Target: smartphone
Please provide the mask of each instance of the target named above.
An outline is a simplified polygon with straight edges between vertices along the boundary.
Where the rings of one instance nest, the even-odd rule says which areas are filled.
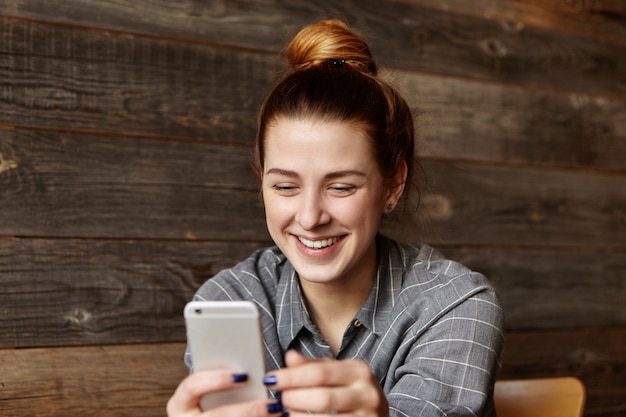
[[[267,388],[263,384],[265,369],[264,352],[259,313],[255,303],[248,301],[192,301],[185,306],[184,313],[187,335],[187,339],[193,366],[193,372],[205,370],[227,369],[234,373],[246,373],[249,379],[241,388],[208,394],[201,399],[200,406],[202,410],[245,401],[268,398]]]

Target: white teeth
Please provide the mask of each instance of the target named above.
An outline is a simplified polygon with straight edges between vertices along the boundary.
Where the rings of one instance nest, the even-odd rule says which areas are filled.
[[[301,237],[298,237],[301,243],[302,243],[309,248],[319,249],[327,247],[332,245],[338,241],[338,237],[334,237],[329,239],[318,240],[314,241],[305,239]]]

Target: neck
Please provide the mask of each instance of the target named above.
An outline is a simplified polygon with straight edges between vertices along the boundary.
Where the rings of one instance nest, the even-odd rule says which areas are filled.
[[[318,284],[307,282],[301,279],[301,287],[310,313],[314,318],[316,322],[323,321],[339,320],[344,319],[350,321],[359,310],[369,295],[374,280],[372,275],[371,279],[360,282],[358,286],[351,286],[347,287],[327,284]]]
[[[344,333],[348,325],[367,299],[375,280],[377,265],[376,256],[372,256],[373,263],[360,271],[359,276],[355,279],[326,283],[317,283],[308,281],[300,278],[300,285],[309,313],[321,334],[329,344],[332,352],[336,355],[340,348]]]

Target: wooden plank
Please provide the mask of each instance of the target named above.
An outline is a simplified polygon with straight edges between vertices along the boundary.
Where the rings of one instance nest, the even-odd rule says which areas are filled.
[[[447,12],[424,12],[412,8],[398,12],[395,19],[381,18],[388,23],[394,21],[393,25],[377,32],[370,28],[372,32],[382,34],[372,37],[371,48],[376,57],[380,54],[382,64],[394,68],[497,82],[503,82],[550,89],[601,94],[616,94],[623,95],[626,91],[623,75],[626,71],[626,58],[623,53],[623,45],[608,44],[533,27],[526,27]],[[372,5],[372,13],[376,13],[376,5]],[[389,36],[393,31],[402,35]],[[591,79],[604,77],[603,81]],[[402,43],[396,43],[402,37]]]
[[[594,327],[546,331],[534,330],[508,332],[506,336],[506,344],[502,369],[498,378],[507,379],[564,376],[576,376],[582,380],[587,390],[587,399],[584,416],[604,417],[621,416],[626,412],[626,346],[626,326],[618,327]]]
[[[440,250],[446,255],[487,276],[499,293],[505,312],[507,329],[546,329],[600,326],[626,326],[626,291],[624,273],[626,269],[626,252],[617,252],[569,251],[514,248],[490,248],[470,247],[456,248],[443,246]]]
[[[7,42],[0,42],[0,50],[7,54],[6,65],[0,65],[0,76],[5,82],[0,93],[0,124],[169,137],[236,143],[252,143],[256,129],[256,113],[280,63],[275,55],[239,51],[147,38],[114,35],[5,19],[6,25],[0,28]],[[626,100],[579,93],[560,93],[400,71],[392,77],[419,115],[417,129],[421,154],[432,157],[623,170],[623,161],[626,156]]]
[[[6,130],[0,148],[6,170],[0,174],[3,208],[0,212],[0,235],[54,237],[161,238],[179,239],[186,238],[266,241],[267,233],[255,179],[248,170],[250,149],[203,143],[85,135],[55,132]],[[424,189],[422,203],[429,216],[426,220],[420,214],[387,223],[385,231],[403,240],[425,240],[438,244],[527,245],[612,247],[623,247],[626,236],[623,221],[626,204],[626,176],[590,172],[547,170],[429,160],[424,160],[422,164],[429,177],[429,187]]]
[[[626,240],[626,229],[623,223],[626,206],[626,176],[588,172],[529,169],[427,160],[422,160],[422,166],[427,175],[427,186],[422,187],[421,204],[424,215],[416,214],[409,218],[400,217],[387,223],[385,230],[402,240],[410,241],[420,239],[436,244],[507,246],[555,246],[571,248],[578,246],[590,248],[623,248]]]
[[[243,260],[261,244],[241,242],[150,241],[88,240],[57,239],[53,240],[0,238],[0,347],[24,347],[184,341],[183,307],[200,285],[220,270]]]
[[[181,311],[199,285],[223,268],[231,267],[244,259],[257,248],[271,243],[181,241],[56,239],[4,239],[0,242],[0,347],[24,347],[179,341],[185,340]],[[506,313],[507,329],[541,329],[588,326],[626,326],[626,314],[623,272],[626,265],[626,253],[588,253],[530,249],[463,248],[442,247],[445,254],[486,275],[498,290]]]
[[[189,138],[244,143],[253,141],[256,132],[255,119],[263,98],[263,90],[275,80],[279,58],[265,54],[231,50],[194,44],[48,25],[1,18],[0,23],[0,79],[4,80],[0,94],[0,123],[88,131],[105,131],[141,135]]]
[[[481,0],[447,0],[443,3],[439,0],[391,0],[414,5],[419,5],[453,11],[457,13],[471,14],[501,21],[512,22],[521,25],[528,25],[540,27],[554,31],[560,31],[569,33],[574,36],[591,37],[602,40],[623,44],[626,40],[626,27],[623,23],[626,19],[626,4],[622,0],[580,1],[509,0],[505,1]]]
[[[14,0],[4,8],[4,15],[129,32],[188,39],[231,46],[277,52],[283,49],[286,42],[304,25],[329,16],[344,18],[369,41],[372,50],[382,65],[396,68],[496,81],[503,81],[569,90],[623,95],[626,91],[623,75],[626,71],[626,58],[622,52],[623,45],[616,45],[529,26],[507,24],[494,20],[408,4],[367,0],[348,4],[333,2],[300,2],[257,4],[217,4],[212,7],[197,3],[173,3],[165,0],[137,4],[132,9],[112,1],[94,2],[87,0],[76,0],[53,6],[46,2]]]
[[[0,389],[0,414],[7,417],[28,416],[62,416],[66,417],[81,416],[117,416],[148,417],[165,415],[165,404],[180,381],[188,373],[183,363],[184,343],[154,344],[88,347],[28,349],[0,349],[0,366],[2,370]]]
[[[589,167],[612,170],[623,170],[626,157],[626,100],[594,96],[589,94],[548,92],[543,90],[532,90],[492,83],[477,82],[404,72],[394,72],[392,80],[417,114],[416,136],[418,141],[418,153],[425,157],[568,167]]]
[[[267,234],[257,189],[257,181],[250,168],[250,148],[186,141],[154,140],[125,137],[96,136],[55,132],[11,130],[4,132],[0,148],[5,171],[0,174],[0,197],[4,203],[0,214],[0,235],[131,238],[166,238],[241,239],[264,240]]]

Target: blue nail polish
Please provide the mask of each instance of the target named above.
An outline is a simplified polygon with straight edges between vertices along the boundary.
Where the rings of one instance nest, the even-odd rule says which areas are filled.
[[[232,376],[232,380],[234,383],[238,383],[245,382],[248,380],[248,374],[244,373],[241,373],[237,374],[233,374]]]
[[[263,383],[265,385],[274,385],[277,383],[277,379],[276,376],[266,376],[265,378],[264,376]]]
[[[283,410],[283,406],[281,402],[278,402],[274,403],[268,404],[267,409],[268,413],[272,414],[275,413],[282,412]]]
[[[281,417],[289,417],[289,412],[287,411],[285,411],[282,415]]]

